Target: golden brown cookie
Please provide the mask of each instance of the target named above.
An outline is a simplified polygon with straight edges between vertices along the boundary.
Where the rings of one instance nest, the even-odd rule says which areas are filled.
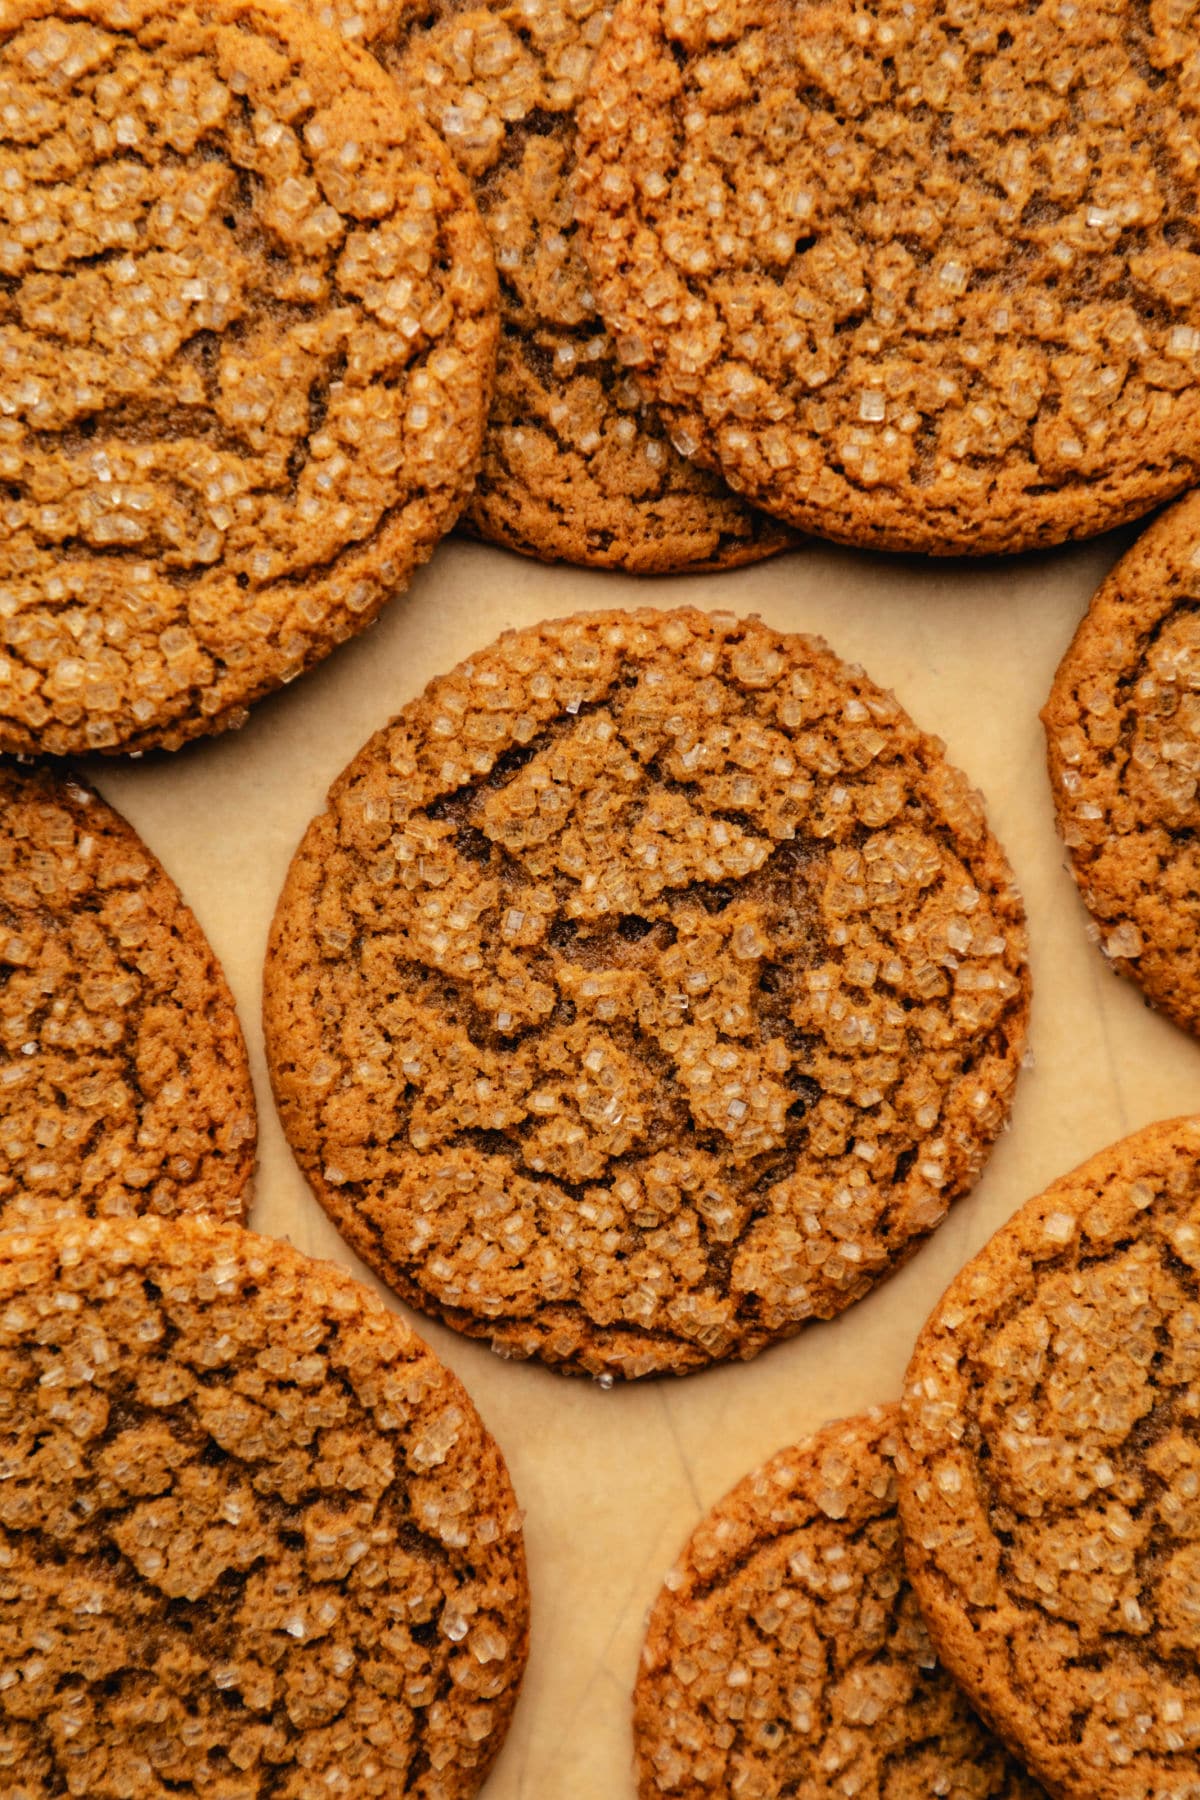
[[[788,530],[744,504],[720,478],[683,459],[623,365],[598,316],[576,243],[570,180],[574,162],[574,107],[612,7],[599,0],[307,0],[310,11],[356,41],[368,42],[431,124],[440,131],[473,187],[493,239],[500,274],[502,328],[496,394],[485,438],[481,473],[462,522],[474,534],[535,557],[644,573],[727,568],[775,553],[793,541]]]
[[[1023,1207],[954,1281],[920,1334],[906,1383],[899,1494],[909,1571],[939,1655],[981,1711],[1059,1800],[1193,1800],[1200,1791],[1200,1506],[1200,1290],[1200,1118],[1153,1125],[1099,1153]]]
[[[23,1228],[64,1217],[204,1213],[231,1220],[244,1218],[254,1164],[257,1119],[245,1045],[225,977],[195,918],[170,878],[127,823],[81,780],[1,760],[0,765],[0,1230]]]
[[[461,1385],[392,1312],[340,1270],[232,1226],[149,1220],[70,1223],[0,1239],[0,1559],[0,1696],[6,1795],[86,1795],[89,1800],[166,1800],[169,1794],[225,1800],[401,1800],[464,1800],[478,1790],[506,1732],[526,1656],[528,1602],[519,1517],[502,1457]]]
[[[372,619],[453,523],[474,479],[493,375],[497,322],[495,281],[486,233],[453,161],[372,60],[273,0],[209,0],[166,7],[142,0],[10,0],[0,22],[0,113],[5,171],[0,187],[0,478],[5,496],[0,552],[0,750],[65,752],[167,746],[244,721],[246,704],[299,674]]]
[[[620,0],[579,113],[578,217],[597,302],[627,368],[649,387],[678,446],[787,521],[848,543],[940,553],[1014,551],[1097,532],[1181,491],[1200,473],[1200,97],[1193,64],[1200,0],[1166,4],[932,0]]]
[[[1029,994],[1022,907],[977,795],[889,696],[821,644],[722,612],[593,613],[508,634],[429,687],[353,759],[296,853],[272,926],[264,995],[269,1061],[285,1130],[319,1199],[354,1248],[406,1298],[501,1351],[607,1376],[681,1372],[757,1350],[847,1306],[909,1256],[974,1180],[1008,1112],[1024,1036]]]
[[[904,1571],[893,1469],[898,1409],[891,1407],[827,1426],[806,1443],[782,1452],[732,1490],[699,1524],[668,1576],[650,1617],[634,1698],[634,1732],[639,1800],[708,1800],[717,1794],[747,1800],[931,1800],[1045,1800],[1042,1791],[988,1733],[937,1661]]]
[[[1043,716],[1057,817],[1077,884],[1093,919],[1101,949],[1117,969],[1137,982],[1156,1005],[1189,1030],[1200,1030],[1200,858],[1196,841],[1200,820],[1197,786],[1200,765],[1200,495],[1182,500],[1145,532],[1095,595],[1057,672]]]

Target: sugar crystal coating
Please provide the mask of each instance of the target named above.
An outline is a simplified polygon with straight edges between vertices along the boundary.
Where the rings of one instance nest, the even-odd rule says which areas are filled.
[[[1009,551],[1098,531],[1194,484],[1200,464],[1200,94],[1196,74],[1197,0],[985,0],[620,0],[579,112],[578,217],[597,302],[628,368],[649,387],[671,432],[745,494],[792,523],[850,542],[935,552]]]
[[[70,1224],[0,1239],[0,1734],[8,1795],[83,1795],[89,1800],[165,1800],[176,1793],[220,1800],[401,1800],[465,1800],[477,1791],[506,1731],[527,1648],[527,1597],[519,1520],[503,1461],[461,1386],[394,1314],[341,1271],[234,1227],[148,1220]]]
[[[203,1213],[235,1220],[244,1217],[254,1162],[256,1114],[245,1046],[227,983],[200,928],[173,883],[130,826],[82,782],[2,761],[0,776],[0,1229],[11,1230],[63,1217]]]
[[[686,460],[640,392],[596,313],[589,277],[578,252],[569,183],[574,164],[574,109],[612,7],[596,0],[308,0],[309,10],[353,40],[367,42],[446,143],[471,182],[494,243],[500,278],[502,328],[496,394],[484,442],[482,469],[463,521],[473,533],[536,557],[644,572],[730,566],[758,559],[786,546],[791,534],[747,505],[717,477]]]
[[[1200,761],[1200,501],[1190,495],[1147,530],[1097,592],[1057,672],[1043,718],[1058,821],[1080,892],[1094,920],[1101,948],[1114,966],[1137,982],[1157,1005],[1190,1030],[1200,1030],[1200,803],[1197,798]]]
[[[497,329],[495,279],[486,236],[465,184],[445,151],[371,59],[270,0],[207,0],[202,10],[132,0],[66,0],[50,15],[38,0],[13,0],[0,24],[0,480],[4,493],[0,570],[0,749],[60,753],[166,745],[243,721],[247,702],[294,677],[368,622],[451,526],[474,478],[492,379]]]
[[[749,1800],[930,1800],[1045,1800],[1040,1790],[977,1719],[933,1652],[903,1565],[895,1490],[896,1408],[886,1408],[826,1427],[808,1442],[781,1452],[737,1486],[703,1518],[678,1559],[650,1615],[634,1698],[634,1735],[640,1800],[696,1800],[718,1794]]]
[[[1200,1120],[1187,1118],[1149,1127],[1097,1154],[1023,1207],[956,1279],[921,1332],[906,1380],[902,1451],[897,1460],[908,1569],[939,1655],[986,1717],[1060,1800],[1195,1800],[1200,1793],[1200,1317]]]
[[[908,1256],[972,1182],[1007,1114],[1023,1043],[1028,997],[1023,911],[977,795],[887,694],[820,644],[721,613],[593,613],[509,634],[430,686],[354,758],[296,853],[273,924],[264,994],[269,1062],[286,1132],[319,1198],[354,1247],[408,1299],[511,1354],[628,1377],[746,1355],[850,1304]]]

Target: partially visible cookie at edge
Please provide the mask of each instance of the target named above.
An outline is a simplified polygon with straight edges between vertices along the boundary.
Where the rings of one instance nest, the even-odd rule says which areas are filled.
[[[580,107],[576,215],[598,307],[628,368],[643,383],[680,446],[791,524],[852,545],[940,554],[1008,553],[1098,533],[1196,484],[1200,471],[1200,164],[1194,82],[1198,0],[1148,9],[1132,0],[1065,8],[1050,0],[993,0],[968,15],[947,0],[619,0]]]
[[[460,1383],[382,1302],[342,1271],[273,1240],[203,1220],[68,1221],[35,1233],[0,1235],[0,1429],[6,1478],[0,1485],[0,1663],[6,1794],[85,1794],[89,1800],[164,1800],[167,1794],[240,1800],[470,1800],[482,1783],[506,1733],[527,1655],[528,1595],[519,1514],[503,1459]]]
[[[22,1228],[63,1217],[201,1213],[234,1221],[245,1218],[254,1163],[257,1119],[246,1049],[229,986],[200,927],[174,883],[130,826],[78,777],[2,761],[0,777],[0,1231]]]
[[[920,1334],[905,1382],[902,1450],[897,1460],[908,1569],[939,1655],[978,1708],[1058,1800],[1192,1800],[1200,1790],[1200,1507],[1200,1118],[1156,1123],[1101,1151],[1023,1206],[953,1281]]]
[[[317,1197],[356,1251],[407,1300],[509,1354],[603,1376],[681,1373],[759,1349],[851,1304],[907,1259],[975,1180],[1009,1112],[1030,1004],[1023,907],[978,795],[890,696],[821,643],[718,612],[588,613],[508,633],[426,688],[350,762],[294,856],[271,928],[264,995],[268,1061],[285,1131]]]
[[[307,0],[319,20],[370,46],[446,142],[471,182],[494,242],[501,283],[501,334],[496,393],[484,442],[481,472],[460,524],[470,533],[534,557],[639,573],[716,570],[759,560],[799,541],[786,526],[749,506],[717,476],[683,457],[629,372],[596,312],[591,282],[578,252],[570,184],[574,163],[574,108],[612,7],[601,0],[494,0]]]
[[[650,1615],[634,1696],[634,1739],[639,1800],[702,1800],[717,1794],[768,1800],[803,1795],[805,1800],[930,1800],[1046,1800],[1040,1788],[984,1727],[935,1655],[903,1568],[894,1474],[899,1409],[888,1407],[826,1426],[808,1441],[781,1452],[741,1482],[703,1517],[672,1569]]]
[[[1191,495],[1150,526],[1097,591],[1056,673],[1043,714],[1056,815],[1075,878],[1105,956],[1164,1012],[1193,1033],[1200,1029],[1200,798],[1200,496]]]
[[[0,549],[0,750],[57,754],[166,747],[243,722],[250,702],[292,680],[373,619],[452,526],[473,484],[493,382],[499,321],[490,243],[467,186],[445,148],[370,57],[276,0],[206,0],[164,8],[147,0],[11,0],[0,27],[5,178],[0,190],[0,336],[7,389],[0,424],[0,479],[6,493]]]

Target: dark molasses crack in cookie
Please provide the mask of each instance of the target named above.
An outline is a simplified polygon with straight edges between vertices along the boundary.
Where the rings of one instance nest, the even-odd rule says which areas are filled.
[[[257,1117],[245,1046],[228,985],[200,927],[174,883],[128,824],[80,779],[0,760],[0,1231],[70,1216],[175,1215],[199,1212],[236,1221],[245,1216],[254,1164]]]
[[[0,1455],[0,1646],[5,1792],[14,1796],[85,1795],[90,1800],[164,1800],[170,1795],[246,1800],[469,1800],[481,1785],[506,1733],[527,1654],[528,1598],[519,1517],[504,1462],[461,1385],[391,1311],[342,1271],[236,1227],[147,1220],[70,1223],[0,1239]]]
[[[579,111],[578,219],[597,304],[626,366],[650,391],[677,446],[785,520],[847,543],[937,553],[1011,552],[1103,531],[1194,485],[1200,472],[1200,129],[1194,61],[1200,6],[1121,0],[967,0],[619,0]]]
[[[474,534],[535,557],[643,573],[726,568],[761,559],[795,541],[787,528],[751,508],[717,476],[681,457],[597,316],[590,279],[579,253],[570,185],[574,165],[575,107],[612,7],[593,0],[306,0],[315,17],[370,47],[448,146],[469,179],[493,240],[500,279],[502,329],[496,394],[484,442],[481,472],[462,522]]]
[[[977,795],[893,699],[819,643],[721,613],[589,614],[508,634],[429,687],[353,759],[297,851],[275,914],[266,969],[265,1016],[272,1078],[286,1133],[319,1199],[353,1247],[409,1301],[512,1354],[598,1374],[637,1376],[745,1356],[847,1306],[907,1258],[975,1179],[1010,1107],[1030,998],[1022,907]]]
[[[900,1497],[909,1571],[939,1656],[994,1726],[1060,1800],[1191,1800],[1200,1790],[1197,1755],[1200,1738],[1200,1440],[1200,1119],[1187,1118],[1151,1126],[1104,1150],[1025,1205],[953,1282],[920,1334],[906,1382]]]
[[[1079,890],[1091,914],[1100,946],[1115,968],[1138,983],[1152,1002],[1188,1030],[1200,1030],[1200,803],[1197,798],[1200,749],[1200,499],[1190,495],[1150,527],[1097,591],[1058,670],[1043,715],[1057,818]]]
[[[700,1522],[668,1576],[650,1617],[634,1698],[634,1735],[640,1800],[705,1800],[714,1795],[746,1795],[758,1800],[847,1800],[1045,1800],[1044,1793],[985,1728],[935,1656],[904,1569],[893,1464],[899,1432],[896,1407],[828,1425],[807,1442],[781,1452],[731,1491]]]
[[[11,0],[0,27],[0,450],[0,749],[60,753],[166,746],[243,721],[248,703],[299,674],[372,619],[453,524],[473,482],[493,379],[497,323],[495,277],[485,229],[452,159],[371,58],[274,0],[213,0],[170,7],[138,0]]]

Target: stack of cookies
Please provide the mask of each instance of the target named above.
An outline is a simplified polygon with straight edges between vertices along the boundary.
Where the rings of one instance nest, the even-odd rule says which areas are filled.
[[[942,1295],[888,1288],[917,1348],[880,1364],[873,1408],[808,1433],[807,1345],[912,1260],[980,1181],[1029,1060],[1031,918],[973,783],[884,687],[808,631],[793,592],[818,537],[848,546],[910,596],[932,557],[1015,556],[1125,525],[1172,499],[1100,587],[1053,680],[1018,695],[1044,717],[1058,827],[1102,955],[1185,1030],[1200,1023],[1200,636],[1200,410],[1200,5],[1056,0],[295,0],[10,0],[0,20],[0,1356],[0,1792],[120,1800],[469,1799],[490,1775],[512,1718],[531,1640],[522,1515],[504,1459],[462,1383],[391,1302],[419,1311],[470,1382],[526,1396],[502,1433],[522,1465],[539,1435],[579,1449],[593,1387],[484,1365],[471,1341],[660,1409],[674,1434],[706,1383],[773,1394],[768,1459],[700,1517],[650,1611],[634,1691],[632,1760],[639,1799],[1200,1800],[1199,1119],[1138,1130],[1029,1201],[1011,1185],[997,1231]],[[149,753],[124,792],[193,791],[251,817],[318,771],[327,803],[258,889],[266,947],[262,1039],[243,1035],[229,981],[170,874],[86,773],[60,759]],[[479,599],[453,654],[395,668],[396,702],[369,716],[334,649],[382,616],[436,634],[462,568],[503,587],[504,552],[599,572],[570,578],[571,606]],[[258,1128],[251,1067],[268,1075],[284,1137],[350,1268],[304,1255],[322,1217],[297,1190],[269,1234],[248,1230]],[[611,1493],[633,1518],[654,1501],[657,1470],[629,1457]],[[285,1195],[289,1168],[267,1121],[264,1184]],[[471,537],[398,599],[457,524]],[[614,1800],[578,1762],[561,1791]],[[304,763],[269,748],[300,717]],[[779,621],[746,614],[753,583]],[[683,597],[644,577],[690,575]]]

